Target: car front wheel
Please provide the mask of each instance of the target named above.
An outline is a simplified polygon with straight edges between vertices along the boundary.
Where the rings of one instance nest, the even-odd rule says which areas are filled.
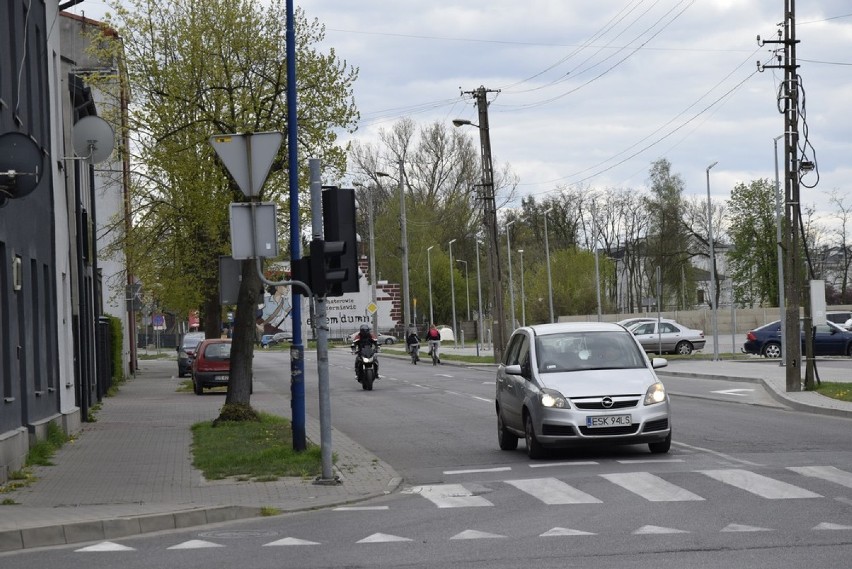
[[[686,341],[680,341],[676,346],[676,353],[680,355],[688,355],[692,354],[693,350],[693,346],[690,342]]]
[[[528,457],[534,460],[543,458],[545,454],[545,450],[538,441],[535,435],[531,415],[527,414],[525,421],[525,437]]]
[[[781,345],[778,343],[772,342],[767,344],[764,348],[763,353],[764,357],[769,358],[781,358]]]
[[[648,444],[650,452],[653,454],[664,454],[669,452],[671,444],[671,431],[664,441],[661,441]]]

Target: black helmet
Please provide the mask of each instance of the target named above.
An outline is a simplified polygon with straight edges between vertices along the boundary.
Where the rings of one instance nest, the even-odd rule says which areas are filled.
[[[365,323],[360,325],[360,332],[365,332],[369,333],[371,329],[370,325]]]

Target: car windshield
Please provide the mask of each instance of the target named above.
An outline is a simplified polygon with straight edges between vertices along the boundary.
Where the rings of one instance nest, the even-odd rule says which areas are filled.
[[[578,332],[540,335],[536,337],[536,357],[539,373],[553,373],[595,369],[619,369],[642,368],[646,366],[644,355],[628,332]]]

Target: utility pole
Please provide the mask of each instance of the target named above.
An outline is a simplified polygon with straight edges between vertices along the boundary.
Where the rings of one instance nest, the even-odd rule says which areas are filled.
[[[481,147],[483,217],[488,243],[489,270],[491,275],[492,304],[494,314],[492,335],[493,339],[493,348],[495,361],[502,361],[503,352],[506,346],[506,336],[505,332],[506,322],[504,315],[502,277],[499,255],[496,209],[489,127],[487,94],[494,91],[481,86],[475,90],[462,93],[473,95],[477,106]]]
[[[763,65],[758,61],[758,71],[767,68],[784,69],[784,84],[781,93],[785,123],[785,181],[784,185],[785,225],[783,229],[784,262],[785,318],[786,392],[800,391],[802,387],[801,366],[802,353],[799,323],[801,279],[802,268],[800,255],[801,245],[799,236],[800,220],[800,165],[798,155],[798,122],[799,118],[798,103],[799,84],[797,72],[796,53],[795,0],[785,0],[785,17],[782,30],[778,30],[778,39],[762,41],[758,35],[758,44],[781,44],[783,49],[783,64],[781,55],[775,55],[779,65]],[[805,318],[804,327],[807,345],[812,346],[812,331],[809,318]],[[809,358],[807,362],[809,376],[812,372],[811,367],[813,363]]]

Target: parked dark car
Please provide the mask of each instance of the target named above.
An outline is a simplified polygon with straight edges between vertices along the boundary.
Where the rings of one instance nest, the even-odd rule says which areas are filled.
[[[271,346],[287,341],[292,340],[292,335],[288,332],[277,332],[279,333],[263,335],[260,341],[262,348],[268,348]]]
[[[830,321],[815,326],[814,343],[814,356],[847,356],[852,357],[852,333],[845,330]],[[780,358],[782,351],[781,326],[779,321],[775,321],[748,332],[747,337],[742,349],[744,353],[759,355],[769,358]],[[800,320],[800,332],[803,352],[804,348],[803,320]]]
[[[191,373],[192,359],[198,346],[205,338],[205,332],[187,332],[184,336],[180,344],[177,349],[178,353],[178,377],[182,378]]]

